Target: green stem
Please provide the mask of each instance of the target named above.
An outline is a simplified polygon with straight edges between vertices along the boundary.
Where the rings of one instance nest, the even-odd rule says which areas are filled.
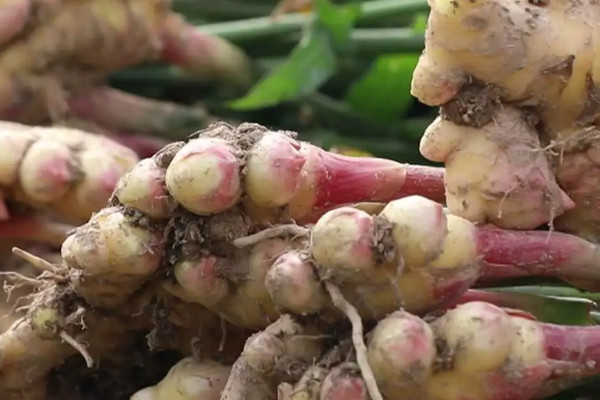
[[[415,32],[409,28],[356,28],[350,34],[351,45],[357,56],[371,55],[378,55],[386,53],[407,52],[421,52],[424,46],[424,35]],[[261,57],[288,54],[298,42],[302,38],[300,34],[295,33],[281,37],[273,38],[267,42],[263,39],[257,39],[243,43],[242,46],[248,55],[252,57]]]
[[[197,19],[209,19],[230,20],[251,18],[260,17],[271,13],[274,6],[273,4],[265,4],[249,3],[246,1],[224,0],[176,0],[173,7],[174,11],[184,14],[189,21],[193,21]]]
[[[378,28],[374,29],[354,29],[351,35],[352,42],[359,53],[377,54],[395,52],[417,52],[422,50],[424,46],[424,35],[416,33],[411,29],[407,28]]]
[[[508,287],[488,288],[491,290],[506,292],[527,293],[548,296],[572,298],[581,298],[590,300],[596,302],[600,302],[600,293],[584,292],[572,287],[560,286],[548,286],[537,285],[533,286],[516,286]]]
[[[414,143],[419,141],[424,131],[431,123],[433,119],[432,117],[405,119],[396,123],[382,123],[373,120],[365,116],[361,116],[357,111],[352,109],[345,103],[320,93],[315,93],[305,99],[306,103],[311,107],[316,115],[335,126],[344,130],[346,135],[364,138],[367,131],[371,141],[374,138],[388,138],[400,141],[404,143]]]
[[[312,15],[295,13],[282,16],[280,18],[274,19],[269,16],[221,23],[202,25],[199,28],[206,32],[216,35],[233,42],[237,42],[267,37],[279,34],[291,33],[299,31],[309,22]],[[375,19],[392,15],[409,14],[428,10],[428,6],[426,0],[374,0],[362,4],[359,22]]]
[[[424,43],[424,36],[406,28],[376,28],[374,29],[354,29],[350,35],[351,42],[358,56],[365,55],[375,55],[399,52],[416,52],[422,50]],[[278,40],[272,40],[269,44],[259,40],[254,43],[245,43],[246,50],[250,56],[260,59],[255,61],[259,70],[265,73],[284,62],[285,58],[301,37],[294,35],[293,36]],[[162,81],[171,83],[176,82],[194,82],[198,79],[178,73],[167,66],[157,64],[149,66],[137,66],[117,71],[110,76],[117,80]],[[270,59],[260,60],[265,57],[271,57]]]

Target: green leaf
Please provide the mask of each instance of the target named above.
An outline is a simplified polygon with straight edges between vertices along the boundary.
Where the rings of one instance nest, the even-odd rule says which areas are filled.
[[[544,296],[559,297],[571,297],[587,299],[596,302],[600,303],[600,293],[583,291],[570,286],[558,285],[553,286],[539,285],[533,285],[529,286],[515,286],[494,288],[494,290],[505,292],[527,293]]]
[[[361,7],[359,2],[353,2],[341,5],[336,5],[327,0],[313,0],[314,5],[318,21],[328,30],[331,35],[335,47],[339,50],[346,50],[351,42],[350,37],[355,21],[361,16]]]
[[[426,30],[428,17],[428,13],[417,13],[413,19],[412,28],[415,33],[419,33],[424,34]]]
[[[257,109],[277,105],[283,101],[292,100],[314,92],[337,70],[337,61],[329,34],[326,30],[318,26],[313,26],[309,35],[304,37],[288,58],[285,63],[255,85],[246,96],[228,103],[231,108],[239,110],[246,110]]]
[[[481,293],[482,301],[488,301],[499,306],[518,309],[529,312],[541,321],[551,323],[566,325],[589,325],[594,323],[591,313],[596,308],[596,304],[592,301],[584,298],[574,297],[564,297],[539,295],[535,294],[512,291],[511,288],[490,288],[483,290],[472,290],[471,293]]]
[[[337,54],[348,49],[351,42],[350,36],[354,23],[361,13],[360,4],[354,3],[339,5],[334,5],[328,0],[314,0],[316,15],[309,26],[300,42],[293,50],[287,61],[269,75],[258,82],[243,98],[232,101],[228,104],[231,108],[239,110],[248,110],[262,108],[276,105],[284,101],[294,100],[315,92],[330,77],[336,72],[338,67]]]
[[[364,115],[380,120],[392,121],[404,116],[413,101],[410,90],[413,71],[417,64],[419,55],[413,54],[388,54],[378,57],[374,64],[363,78],[353,84],[346,97],[345,101],[353,108]]]

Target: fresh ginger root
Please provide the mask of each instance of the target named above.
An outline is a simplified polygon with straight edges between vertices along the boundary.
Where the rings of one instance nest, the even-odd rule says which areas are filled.
[[[487,227],[479,228],[464,218],[445,214],[441,205],[421,196],[410,196],[390,202],[377,214],[371,215],[359,209],[347,206],[328,211],[310,228],[280,225],[234,241],[245,246],[233,250],[229,257],[204,255],[195,260],[188,259],[175,265],[175,278],[183,299],[201,304],[234,324],[251,328],[259,328],[275,318],[279,312],[289,312],[299,316],[317,317],[325,321],[338,321],[342,316],[331,298],[327,283],[338,286],[342,296],[354,306],[362,319],[370,320],[382,318],[402,305],[408,312],[421,313],[430,311],[460,296],[480,278],[493,279],[536,275],[558,277],[593,291],[600,284],[600,262],[597,245],[568,234],[542,231],[510,231]]]
[[[173,349],[185,356],[200,354],[200,359],[241,355],[232,368],[222,399],[260,396],[271,398],[296,384],[336,337],[328,337],[346,329],[350,320],[355,359],[334,377],[362,389],[353,394],[377,400],[388,390],[384,384],[376,385],[377,368],[371,364],[363,330],[401,308],[418,316],[458,300],[479,278],[541,275],[558,277],[589,287],[600,286],[600,261],[596,244],[565,233],[538,231],[517,231],[478,226],[465,218],[449,213],[434,198],[443,194],[440,169],[403,165],[387,160],[333,155],[307,143],[297,142],[291,133],[273,132],[254,124],[230,125],[216,124],[185,143],[169,144],[154,156],[141,161],[119,180],[109,205],[90,217],[89,221],[75,229],[62,245],[62,261],[52,264],[18,250],[14,251],[44,271],[37,279],[43,282],[33,295],[24,320],[0,336],[0,353],[13,357],[0,364],[0,376],[11,376],[10,382],[0,381],[0,394],[26,390],[47,377],[63,361],[83,354],[94,362],[115,356],[130,334],[145,335],[155,347]],[[95,332],[106,332],[115,323],[123,324],[111,347],[95,340]],[[392,326],[416,321],[405,316],[388,324]],[[22,372],[32,364],[34,376],[29,382]],[[242,352],[241,345],[252,332],[261,331],[248,339]],[[41,353],[22,352],[38,346]],[[414,364],[407,358],[397,368]],[[417,329],[412,325],[401,331],[409,333]],[[370,357],[388,362],[381,354]],[[333,390],[330,397],[344,396]]]
[[[600,240],[599,193],[598,189],[600,157],[597,153],[599,104],[597,94],[600,81],[598,42],[600,38],[594,28],[600,21],[600,15],[594,2],[587,0],[575,3],[567,1],[524,1],[507,3],[497,0],[428,0],[431,10],[427,27],[425,49],[414,72],[411,92],[422,102],[431,106],[442,106],[442,112],[450,121],[437,122],[433,130],[439,131],[436,145],[448,149],[447,156],[433,156],[431,138],[426,138],[421,146],[425,157],[451,163],[447,173],[451,211],[471,216],[477,223],[485,217],[500,227],[527,229],[551,222],[557,229],[583,236],[594,241]],[[472,162],[470,170],[485,173],[504,171],[505,163],[501,161],[494,165],[492,160],[514,160],[523,157],[509,168],[509,172],[486,184],[465,181],[464,169],[453,166]],[[471,137],[475,131],[484,133],[491,142],[481,143],[481,133],[467,147],[487,157],[488,161],[475,160],[463,150],[450,151],[455,145],[457,136]],[[534,123],[525,129],[521,118],[505,114],[503,123],[496,121],[498,107],[511,110],[515,107],[524,109],[534,117]],[[499,145],[505,141],[515,146],[528,142],[537,149],[528,157],[515,155],[511,148]],[[507,192],[502,205],[502,217],[488,218],[496,212],[493,198]],[[559,193],[540,152],[551,158],[550,167],[564,193]],[[489,134],[500,129],[506,132],[502,142],[490,139]],[[526,206],[518,222],[513,221],[511,210],[517,211],[522,204]],[[464,95],[475,87],[483,88],[479,94],[466,99]],[[472,204],[458,204],[467,197],[461,193],[468,193]],[[532,142],[535,133],[540,137],[541,146]],[[446,137],[442,125],[453,133]],[[466,147],[469,140],[462,140],[462,146]],[[509,186],[497,192],[501,184]],[[521,175],[531,174],[522,182]],[[537,207],[538,211],[526,212]]]
[[[163,379],[154,386],[147,387],[137,392],[129,398],[132,400],[194,400],[198,399],[207,400],[219,400],[222,391],[225,386],[231,370],[230,366],[223,365],[211,360],[206,360],[196,361],[191,357],[186,357],[174,365]]]
[[[294,132],[268,130],[257,124],[243,123],[236,127],[223,123],[219,123],[199,132],[197,138],[168,145],[149,160],[144,160],[120,182],[115,193],[116,200],[141,212],[151,218],[158,220],[168,218],[177,203],[195,215],[210,216],[229,210],[240,204],[253,220],[272,223],[293,219],[300,223],[313,222],[326,211],[339,205],[368,201],[383,202],[408,195],[426,193],[434,200],[443,199],[443,169],[404,165],[390,160],[343,156],[328,152],[308,143],[296,141]]]
[[[187,143],[172,143],[151,158],[142,161],[118,182],[110,212],[119,214],[119,224],[137,220],[144,225],[134,228],[148,235],[132,247],[151,259],[129,276],[133,285],[110,290],[120,295],[114,304],[121,302],[159,268],[162,250],[173,267],[178,296],[189,302],[201,304],[236,325],[259,330],[276,319],[280,311],[338,319],[340,315],[322,286],[325,280],[337,285],[346,299],[357,307],[362,318],[379,318],[403,305],[410,312],[424,312],[462,293],[480,277],[547,275],[573,280],[588,280],[587,285],[597,285],[599,271],[595,245],[572,236],[539,232],[498,231],[478,227],[458,215],[446,215],[441,205],[413,193],[425,193],[435,198],[443,191],[437,169],[403,165],[384,160],[333,155],[306,143],[297,142],[290,133],[272,132],[253,124],[242,124],[236,128],[219,123],[201,132]],[[76,290],[93,304],[104,304],[109,292],[92,294],[78,282],[90,282],[89,287],[98,290],[93,277],[98,266],[83,252],[87,229],[99,230],[100,217],[96,217],[62,247],[72,268],[89,278],[75,282]],[[354,207],[338,207],[345,204],[366,201],[388,201],[399,196],[373,215]],[[117,265],[106,264],[102,279],[120,281]],[[293,224],[285,225],[289,220],[316,224],[310,229]],[[566,256],[544,258],[543,253],[560,251]],[[285,223],[261,231],[266,223]],[[506,246],[515,246],[520,251],[506,252]],[[154,228],[167,226],[166,236]]]
[[[469,302],[456,307],[429,324],[416,317],[402,312],[393,314],[381,320],[373,332],[369,344],[369,358],[378,383],[389,399],[399,400],[423,397],[435,400],[465,400],[469,399],[494,400],[506,399],[531,400],[552,379],[578,378],[598,373],[598,355],[597,347],[600,331],[597,327],[564,326],[542,323],[517,315],[485,302]]]
[[[568,1],[525,1],[506,3],[499,0],[458,1],[446,0],[428,0],[431,9],[426,36],[426,48],[414,73],[412,91],[419,100],[431,106],[439,106],[448,102],[473,80],[490,84],[500,89],[500,98],[505,102],[523,102],[536,108],[545,124],[545,129],[555,137],[561,130],[570,128],[575,123],[594,120],[593,111],[589,108],[594,106],[594,85],[600,82],[600,72],[597,65],[597,35],[593,27],[600,21],[600,15],[593,1],[585,0],[574,5]],[[563,35],[567,30],[572,34]]]
[[[260,332],[249,338],[240,356],[233,366],[229,378],[221,396],[220,400],[248,400],[252,399],[277,400],[277,388],[281,382],[294,382],[300,379],[309,366],[317,360],[323,351],[323,333],[316,327],[309,325],[304,325],[296,321],[289,315],[282,315],[279,319]]]
[[[490,121],[481,127],[461,126],[442,116],[438,117],[426,130],[421,141],[420,152],[431,161],[445,162],[446,204],[452,213],[479,224],[491,223],[498,227],[512,229],[534,229],[550,221],[575,205],[566,193],[559,187],[534,129],[527,121],[521,111],[511,107],[505,106],[496,110]]]
[[[92,213],[99,210],[105,206],[119,179],[127,172],[135,166],[139,159],[133,151],[107,138],[78,130],[59,127],[34,127],[8,122],[0,122],[0,184],[3,200],[21,204],[49,213],[61,221],[77,225],[88,220]],[[15,215],[15,236],[27,229],[25,222],[29,221],[31,230],[35,229],[35,220]],[[10,210],[3,201],[5,211],[1,216],[9,225],[1,230],[10,230]]]
[[[107,87],[105,81],[108,74],[119,69],[147,62],[160,61],[176,66],[182,71],[209,82],[217,81],[238,87],[246,87],[252,82],[252,70],[249,59],[239,48],[222,39],[205,33],[185,21],[183,17],[171,11],[171,0],[102,0],[74,1],[14,0],[0,6],[4,21],[0,30],[2,49],[0,53],[0,119],[38,125],[59,122],[73,118],[87,119],[115,132],[182,136],[191,129],[206,125],[207,119],[206,111],[202,108],[157,101],[127,94]]]
[[[59,247],[74,227],[87,221],[93,213],[105,207],[119,179],[140,160],[133,150],[109,138],[81,130],[62,127],[46,127],[30,126],[12,122],[2,121],[0,127],[0,234],[2,241],[0,254],[6,253],[13,246],[27,246],[33,243],[41,243]]]

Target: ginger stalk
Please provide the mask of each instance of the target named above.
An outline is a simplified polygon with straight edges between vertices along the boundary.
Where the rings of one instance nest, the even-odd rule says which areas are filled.
[[[412,194],[424,194],[436,199],[443,198],[443,171],[439,169],[406,165],[383,159],[350,157],[330,153],[310,144],[296,141],[294,132],[274,132],[255,124],[242,124],[235,128],[222,123],[213,125],[188,142],[169,145],[153,157],[155,165],[149,164],[143,168],[153,168],[153,178],[145,183],[141,183],[147,176],[143,169],[139,173],[135,170],[118,187],[116,197],[121,203],[137,208],[137,202],[144,203],[139,211],[146,212],[148,204],[161,203],[162,216],[153,212],[152,218],[168,218],[169,203],[177,203],[194,214],[203,216],[216,214],[228,210],[241,203],[250,217],[264,222],[291,219],[300,223],[312,222],[326,211],[339,205],[367,201],[383,202]],[[128,202],[120,197],[126,197],[138,200]],[[136,184],[130,188],[126,187],[129,182]],[[140,190],[146,186],[146,193]],[[169,195],[163,190],[164,185]]]

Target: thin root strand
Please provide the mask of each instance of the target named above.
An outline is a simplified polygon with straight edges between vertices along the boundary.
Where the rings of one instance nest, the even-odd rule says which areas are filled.
[[[39,279],[28,277],[17,272],[13,271],[1,271],[0,276],[13,281],[18,281],[17,287],[24,285],[30,285],[34,287],[39,287],[42,283]],[[14,290],[15,287],[11,286],[9,290]],[[6,290],[6,284],[5,286],[5,292]]]
[[[310,233],[307,228],[293,224],[286,224],[266,229],[252,235],[238,238],[233,241],[234,246],[238,248],[243,248],[251,246],[270,238],[286,236],[290,236],[299,237],[306,236]]]
[[[61,339],[75,349],[84,359],[88,368],[93,368],[94,364],[94,360],[93,359],[84,346],[66,332],[62,330],[59,335]]]
[[[61,277],[61,270],[46,260],[43,259],[17,247],[12,247],[12,253],[25,261],[29,262],[33,266],[41,271],[48,272],[53,275],[60,280],[63,281],[67,278]]]
[[[346,300],[337,286],[330,282],[325,282],[325,287],[329,294],[334,305],[346,315],[352,326],[352,341],[355,349],[357,362],[371,399],[374,400],[383,400],[377,384],[372,370],[368,362],[367,355],[367,348],[364,342],[362,320],[356,309]]]

